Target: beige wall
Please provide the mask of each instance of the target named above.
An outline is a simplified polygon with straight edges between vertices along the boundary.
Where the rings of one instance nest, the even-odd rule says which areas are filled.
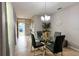
[[[65,34],[66,38],[64,39],[68,40],[70,46],[75,47],[73,48],[78,48],[79,50],[79,4],[72,6],[60,11],[59,11],[53,15],[52,16],[52,23],[51,21],[52,25],[52,30],[51,28],[52,32],[52,35],[54,35],[54,32],[57,31],[62,32],[62,34]]]
[[[32,21],[33,21],[31,26],[32,30],[35,35],[36,40],[37,38],[37,33],[35,32],[43,30],[42,29],[42,24],[40,16],[37,15],[32,17]]]
[[[2,3],[2,20],[3,32],[2,30],[3,34],[2,37],[3,35],[3,40],[2,38],[3,42],[3,45],[2,43],[3,47],[3,56],[6,56],[6,39],[7,41],[6,33],[7,29],[6,31],[6,15],[5,17],[6,13],[5,15],[6,12],[5,7],[5,3]]]
[[[32,24],[34,28],[35,31],[39,31],[42,30],[42,24],[40,16],[34,16],[33,18],[32,16],[33,23]]]
[[[2,24],[2,3],[0,1],[0,57],[2,54],[2,49],[3,51],[2,46],[3,43],[2,42],[3,37],[2,36],[3,33],[1,32],[3,31]]]
[[[6,6],[7,14],[7,21],[8,33],[8,39],[9,45],[10,55],[14,55],[15,44],[14,39],[14,20],[13,9],[12,4],[10,2],[6,2]]]

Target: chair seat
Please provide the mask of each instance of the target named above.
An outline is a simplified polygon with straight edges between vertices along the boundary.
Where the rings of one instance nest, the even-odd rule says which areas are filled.
[[[36,46],[33,48],[37,48],[43,46],[45,45],[40,42],[36,42]]]
[[[54,44],[53,42],[52,44],[48,44],[46,47],[51,51],[53,52]]]
[[[55,42],[51,40],[47,41],[50,43],[54,43]]]

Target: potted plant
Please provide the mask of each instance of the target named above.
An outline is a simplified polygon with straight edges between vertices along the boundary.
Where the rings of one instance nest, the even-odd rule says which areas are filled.
[[[44,31],[49,31],[50,25],[50,23],[44,23],[42,24],[43,30]]]

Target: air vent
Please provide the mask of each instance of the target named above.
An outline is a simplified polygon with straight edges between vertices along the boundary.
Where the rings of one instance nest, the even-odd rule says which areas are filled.
[[[59,8],[56,10],[61,10],[63,8]]]

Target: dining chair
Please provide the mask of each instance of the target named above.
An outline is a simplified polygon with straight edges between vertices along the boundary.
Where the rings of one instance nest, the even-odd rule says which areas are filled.
[[[54,35],[54,37],[51,37],[48,42],[51,43],[55,42],[55,40],[57,36],[61,36],[61,32],[55,32]]]
[[[38,48],[45,46],[44,45],[44,44],[40,42],[36,42],[35,39],[34,35],[31,33],[32,43],[32,45],[34,49],[34,55],[35,55],[35,51],[37,51],[35,49]]]
[[[63,55],[63,43],[65,36],[66,35],[60,35],[62,36],[57,36],[55,40],[56,41],[52,43],[47,45],[46,47],[55,55],[57,55],[57,53],[61,52],[61,55]]]

